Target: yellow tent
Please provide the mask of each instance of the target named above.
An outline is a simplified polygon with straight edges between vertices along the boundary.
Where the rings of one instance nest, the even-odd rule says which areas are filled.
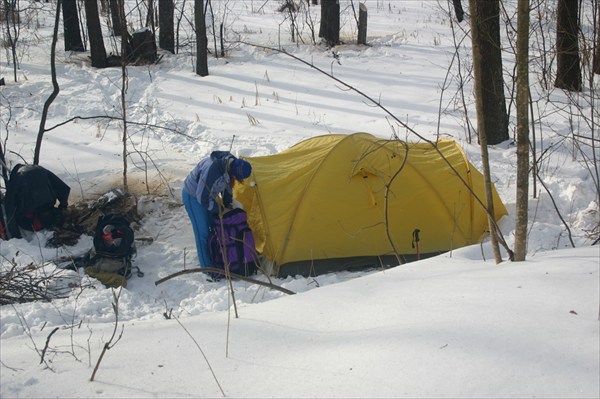
[[[445,159],[428,143],[409,143],[378,138],[366,133],[357,133],[349,135],[329,135],[310,138],[276,155],[247,158],[253,168],[253,175],[235,187],[235,196],[247,210],[249,223],[254,233],[258,252],[270,261],[275,275],[316,274],[359,266],[398,265],[395,253],[407,258],[431,255],[479,242],[487,229],[487,214],[473,196],[471,190],[485,204],[483,177],[468,161],[458,144],[450,140],[439,141],[436,146]],[[508,213],[494,189],[495,220]]]

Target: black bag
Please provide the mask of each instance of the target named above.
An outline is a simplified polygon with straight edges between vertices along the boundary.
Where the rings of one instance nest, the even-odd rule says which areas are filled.
[[[94,272],[99,273],[115,273],[123,276],[129,279],[133,268],[137,269],[137,273],[138,277],[144,277],[138,266],[132,266],[132,258],[136,252],[134,241],[134,232],[127,218],[122,215],[114,214],[108,214],[99,217],[95,231],[93,240],[94,248],[94,253],[90,260]]]
[[[22,238],[20,228],[31,231],[37,231],[44,228],[49,228],[61,225],[64,220],[63,210],[67,208],[70,189],[63,181],[50,171],[38,165],[27,165],[17,164],[11,172],[6,188],[5,198],[3,202],[4,232],[7,238]],[[56,207],[58,201],[58,209]]]

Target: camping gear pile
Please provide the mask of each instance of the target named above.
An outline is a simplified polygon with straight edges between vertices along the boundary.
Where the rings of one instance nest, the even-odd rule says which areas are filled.
[[[412,143],[378,138],[366,133],[311,137],[276,155],[246,158],[252,166],[252,175],[234,186],[234,196],[244,207],[224,213],[216,220],[208,243],[214,268],[242,276],[254,274],[259,267],[263,272],[277,276],[298,275],[316,275],[334,271],[371,267],[392,267],[407,261],[435,255],[480,242],[486,234],[488,226],[483,176],[468,160],[458,143],[446,139],[435,142]],[[40,219],[43,228],[63,221],[61,209],[66,209],[69,187],[44,168],[18,165],[12,173],[3,206],[6,213],[3,233],[18,237],[19,228],[35,231],[40,226],[34,221]],[[84,263],[87,273],[102,279],[102,273],[120,276],[114,280],[104,279],[105,285],[124,286],[133,268],[132,258],[135,253],[133,231],[129,225],[130,218],[105,214],[119,212],[100,212],[95,228],[94,249]],[[498,220],[508,212],[493,188],[494,220]],[[47,209],[60,211],[57,216],[45,218]],[[217,281],[224,275],[212,273],[211,277]]]
[[[17,164],[12,170],[6,185],[6,192],[2,197],[0,217],[0,239],[7,240],[13,238],[26,238],[34,232],[44,229],[53,231],[53,237],[48,240],[48,246],[73,245],[82,233],[88,233],[94,235],[93,248],[83,256],[66,262],[63,266],[75,270],[83,267],[86,274],[99,280],[107,286],[113,287],[126,286],[127,280],[132,274],[132,270],[137,270],[137,277],[143,277],[141,270],[132,264],[132,259],[136,252],[134,242],[134,232],[127,217],[121,214],[104,214],[108,209],[116,209],[114,205],[127,206],[131,196],[112,190],[109,196],[104,196],[91,207],[68,207],[70,187],[52,172],[39,165],[27,165]],[[91,218],[97,220],[95,226],[86,228]]]

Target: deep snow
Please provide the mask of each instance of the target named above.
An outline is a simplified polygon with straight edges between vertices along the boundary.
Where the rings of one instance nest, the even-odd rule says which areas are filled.
[[[535,144],[547,153],[541,173],[571,231],[576,248],[572,248],[549,195],[538,186],[539,196],[531,200],[528,261],[495,265],[487,242],[386,271],[345,272],[310,278],[273,279],[275,283],[298,293],[292,296],[240,281],[233,284],[240,317],[235,319],[227,283],[210,283],[200,274],[185,275],[155,286],[155,280],[187,267],[197,267],[193,233],[180,200],[181,183],[194,163],[218,147],[245,156],[271,155],[313,135],[366,131],[386,138],[395,133],[402,139],[418,140],[380,110],[319,72],[284,55],[243,44],[230,44],[227,59],[209,59],[209,77],[200,78],[192,71],[193,57],[185,51],[176,56],[166,54],[158,65],[128,68],[127,118],[161,127],[148,130],[129,124],[133,144],[159,167],[149,167],[149,185],[143,181],[144,171],[136,167],[149,159],[133,153],[130,183],[138,198],[142,221],[137,235],[155,239],[152,244],[140,245],[135,262],[146,273],[143,278],[133,277],[119,299],[119,328],[124,327],[122,340],[105,355],[94,383],[88,381],[101,349],[114,328],[113,293],[97,282],[70,271],[56,285],[91,284],[94,288],[74,289],[68,299],[0,307],[0,397],[222,397],[238,397],[600,397],[599,301],[599,246],[592,246],[589,234],[600,222],[591,174],[568,140],[570,121],[560,112],[547,119],[544,134]],[[351,45],[352,23],[346,8],[343,20],[345,44],[330,51],[321,46],[290,44],[287,30],[275,3],[258,4],[251,1],[228,2],[229,37],[272,47],[284,42],[286,50],[372,96],[418,133],[435,139],[440,98],[448,105],[458,83],[444,84],[454,51],[448,20],[436,1],[369,1],[369,47]],[[119,123],[105,119],[74,121],[46,133],[40,162],[71,185],[71,201],[96,198],[120,183],[122,166]],[[48,61],[53,4],[39,3],[37,36],[25,30],[18,84],[11,81],[12,72],[3,55],[0,72],[7,82],[0,95],[1,138],[10,162],[31,161],[41,108],[51,90]],[[85,54],[59,53],[57,67],[61,93],[50,108],[48,128],[75,116],[119,116],[121,70],[91,68]],[[56,250],[44,246],[50,235],[42,232],[30,240],[0,241],[3,268],[12,260],[19,265],[48,263],[44,270],[51,271],[55,257],[82,254],[91,247],[91,237],[82,237],[77,245]],[[510,213],[500,224],[510,246],[514,237],[515,146],[508,142],[490,148],[493,180]],[[467,142],[461,113],[450,108],[439,117],[440,133],[461,142],[473,165],[481,166],[478,146]],[[60,327],[50,340],[45,367],[38,353],[54,327]],[[550,96],[561,100],[562,94],[554,91]],[[579,134],[590,134],[581,123]]]

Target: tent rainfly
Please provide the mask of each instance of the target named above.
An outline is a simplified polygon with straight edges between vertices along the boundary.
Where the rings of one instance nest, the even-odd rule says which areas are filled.
[[[460,146],[454,141],[445,139],[435,143],[437,151],[428,143],[413,143],[382,139],[366,133],[356,133],[349,135],[326,135],[307,139],[276,155],[247,158],[253,168],[252,176],[236,186],[235,196],[243,205],[248,214],[248,220],[255,236],[257,250],[268,262],[271,274],[280,276],[301,274],[306,276],[359,267],[393,266],[402,261],[433,255],[479,242],[487,230],[487,214],[474,195],[485,203],[483,175],[468,162]],[[507,211],[494,188],[494,217],[498,221]]]

